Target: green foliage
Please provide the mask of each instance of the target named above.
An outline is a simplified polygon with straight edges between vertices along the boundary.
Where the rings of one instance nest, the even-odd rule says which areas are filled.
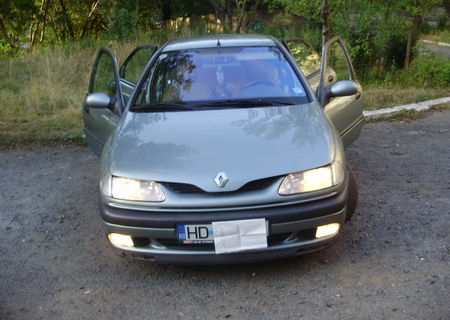
[[[411,74],[408,78],[408,82],[415,83],[427,87],[446,87],[450,86],[450,59],[443,57],[435,56],[433,57],[419,57],[414,60],[409,71]]]
[[[362,79],[363,82],[372,86],[384,88],[391,88],[396,86],[407,87],[418,87],[428,89],[440,88],[447,89],[447,93],[443,93],[443,95],[449,95],[450,81],[450,59],[444,57],[433,55],[428,56],[420,56],[415,59],[408,70],[398,70],[395,66],[391,66],[389,69],[377,71],[372,71],[366,74]],[[429,97],[424,97],[425,99]]]
[[[446,29],[448,24],[448,17],[446,16],[443,16],[439,17],[437,24],[437,29],[440,31],[442,31]]]
[[[108,30],[108,34],[111,39],[124,41],[126,39],[130,39],[133,34],[136,30],[136,19],[125,9],[120,9],[117,14],[115,19],[109,26]]]
[[[267,27],[267,23],[262,19],[258,18],[257,19],[253,19],[248,22],[247,27],[248,31],[251,32],[258,33],[264,33]]]
[[[299,0],[295,1],[289,0],[266,0],[266,3],[272,3],[272,6],[276,7],[276,5],[280,5],[293,14],[306,17],[310,19],[320,21],[320,12],[322,4],[322,0]]]
[[[0,39],[0,59],[3,58],[7,57],[12,56],[15,54],[16,50],[8,43],[4,40]]]
[[[267,30],[276,37],[281,38],[287,37],[287,32],[289,29],[289,19],[292,17],[289,14],[282,12],[275,14],[272,21],[274,25],[274,28]]]
[[[37,12],[37,4],[32,0],[0,0],[0,31],[1,41],[12,47],[18,47],[24,39],[30,23],[30,17]]]
[[[342,0],[330,0],[330,19],[332,35],[341,35],[347,42],[350,48],[354,66],[358,74],[364,76],[371,71],[371,68],[403,68],[405,60],[408,37],[412,22],[412,16],[421,15],[435,5],[441,2],[441,0],[406,0],[394,1],[382,0],[378,1],[366,0],[356,0],[352,1]],[[321,14],[322,0],[265,0],[273,6],[280,5],[293,14],[303,16],[314,22],[321,21]]]

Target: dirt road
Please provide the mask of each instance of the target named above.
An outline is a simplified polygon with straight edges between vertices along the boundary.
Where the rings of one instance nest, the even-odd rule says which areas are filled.
[[[97,204],[96,176],[98,168],[97,160],[85,147],[53,148],[43,147],[32,149],[0,152],[0,319],[291,319],[407,319],[450,320],[450,111],[435,112],[423,119],[410,122],[383,122],[366,124],[358,142],[348,150],[347,157],[359,184],[360,202],[353,220],[345,226],[345,232],[336,245],[321,252],[287,260],[256,264],[229,266],[168,266],[125,260],[114,254],[102,233]]]

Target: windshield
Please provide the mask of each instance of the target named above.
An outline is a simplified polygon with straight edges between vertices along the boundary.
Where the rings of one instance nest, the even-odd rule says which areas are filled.
[[[290,104],[298,104],[308,102],[305,90],[291,66],[277,47],[232,47],[224,48],[219,47],[161,53],[152,68],[140,91],[133,110],[144,109],[148,110],[152,106],[160,108],[178,106],[174,109],[179,110],[183,105],[191,107],[212,107],[216,106],[225,107],[229,101],[229,105],[234,107],[240,102],[259,101],[265,105]],[[243,103],[244,107],[249,107],[250,103]],[[271,103],[267,103],[270,99]]]

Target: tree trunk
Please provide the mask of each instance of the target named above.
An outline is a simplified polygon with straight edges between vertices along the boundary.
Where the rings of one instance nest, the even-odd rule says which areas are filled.
[[[408,37],[406,50],[405,61],[405,67],[404,65],[405,70],[408,70],[411,61],[413,56],[412,49],[415,45],[417,41],[418,32],[419,26],[422,21],[422,16],[420,15],[415,15],[412,20],[409,32],[408,33]]]
[[[161,8],[162,14],[162,20],[164,25],[168,25],[167,24],[170,20],[172,16],[172,10],[171,6],[170,1],[165,1],[162,6]]]
[[[247,0],[241,0],[243,1],[236,0],[236,4],[239,10],[240,10],[240,14],[237,23],[236,21],[235,33],[239,33],[242,25],[243,19],[245,14],[246,4]]]
[[[79,36],[80,39],[84,38],[85,34],[86,34],[90,23],[94,13],[100,1],[101,0],[97,0],[92,3],[90,11],[86,20],[85,23],[84,23]]]
[[[0,15],[0,27],[1,33],[2,33],[4,38],[10,46],[15,47],[15,43],[12,40],[2,19]]]
[[[33,21],[30,28],[30,46],[32,46],[35,44],[39,30],[40,20],[40,16],[38,15],[33,15]],[[46,0],[43,0],[40,7],[39,12],[40,15],[43,15],[44,9],[44,8],[46,5]],[[42,37],[42,33],[41,31],[41,35]]]
[[[43,18],[41,32],[39,42],[43,42],[45,37],[45,31],[47,23],[47,18],[49,3],[49,1],[44,0],[42,4],[41,11],[43,7]]]
[[[29,38],[30,46],[32,47],[34,45],[37,31],[38,29],[38,24],[35,22],[34,21],[31,25],[30,30],[30,34]]]
[[[450,0],[443,0],[443,4],[445,8],[448,15],[450,15]]]
[[[331,31],[329,23],[329,1],[327,0],[323,0],[322,5],[321,15],[322,21],[322,46],[323,48],[328,40],[329,40]]]
[[[62,13],[64,16],[65,20],[65,24],[67,27],[68,32],[72,39],[73,40],[75,40],[75,34],[72,22],[68,13],[68,11],[64,2],[64,0],[59,0],[61,6],[62,12]]]
[[[214,9],[216,17],[221,21],[224,31],[231,30],[233,30],[233,23],[232,0],[227,0],[223,1],[219,0],[209,0]]]
[[[226,16],[225,18],[228,30],[232,31],[233,29],[233,11],[232,0],[227,0],[226,3]]]

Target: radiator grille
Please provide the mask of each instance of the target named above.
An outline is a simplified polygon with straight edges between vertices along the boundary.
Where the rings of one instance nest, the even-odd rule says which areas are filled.
[[[236,193],[254,191],[262,190],[267,188],[273,184],[279,177],[270,177],[266,178],[252,181],[246,184],[236,191],[226,192],[220,192],[223,193]],[[164,182],[163,185],[173,191],[179,193],[187,194],[191,194],[208,193],[194,185],[190,184],[178,183]]]

